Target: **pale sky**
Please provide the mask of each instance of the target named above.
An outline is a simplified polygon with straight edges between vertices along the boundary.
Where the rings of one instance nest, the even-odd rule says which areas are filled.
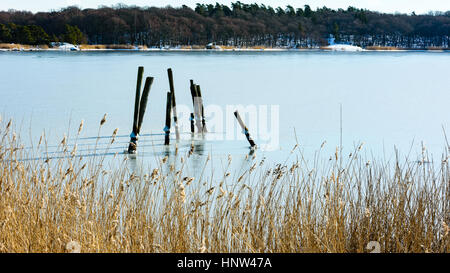
[[[431,11],[446,11],[450,10],[450,0],[305,0],[253,0],[251,1],[241,0],[242,3],[261,3],[274,7],[290,5],[296,8],[308,4],[314,9],[325,6],[333,9],[342,8],[346,9],[349,6],[383,12],[392,13],[398,12],[403,13],[410,13],[414,11],[417,14],[422,14]],[[82,8],[96,8],[100,5],[106,5],[108,6],[120,3],[128,5],[163,7],[169,5],[177,7],[183,4],[194,8],[196,3],[213,4],[217,2],[230,6],[230,3],[236,1],[226,1],[216,0],[212,1],[204,0],[177,0],[179,1],[170,0],[72,0],[0,0],[0,10],[6,10],[11,9],[32,11],[33,12],[55,10],[72,5],[76,5]]]

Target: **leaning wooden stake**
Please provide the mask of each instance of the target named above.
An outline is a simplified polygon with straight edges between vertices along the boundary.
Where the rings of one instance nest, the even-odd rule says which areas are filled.
[[[251,147],[254,148],[256,147],[256,145],[253,140],[250,136],[248,129],[245,125],[240,116],[237,110],[234,113],[234,114],[244,133]]]
[[[194,103],[194,109],[195,123],[197,128],[197,132],[203,132],[203,128],[201,122],[201,99],[198,93],[197,85],[194,85],[195,94]]]
[[[133,121],[132,133],[130,135],[130,144],[128,148],[128,152],[131,153],[135,153],[136,149],[138,134],[139,113],[140,93],[144,69],[142,66],[138,67],[138,71],[136,88],[135,103]]]
[[[154,79],[153,77],[147,77],[145,82],[143,92],[140,100],[139,111],[138,125],[137,130],[137,134],[139,134],[143,122],[144,116],[146,109],[148,98],[149,92]]]
[[[180,138],[178,123],[176,107],[175,95],[173,79],[173,76],[171,68],[170,68],[166,71],[168,71],[168,75],[170,88],[170,91],[172,95],[172,99],[171,104],[172,104],[173,116],[175,127],[176,139],[179,140]]]
[[[194,101],[196,90],[195,92],[194,83],[192,79],[190,81],[190,88],[192,99],[193,104],[194,106]]]
[[[171,92],[167,92],[167,96],[166,113],[166,119],[165,128],[163,129],[165,133],[165,145],[169,145],[170,143],[170,136],[171,118],[171,108],[172,96]]]
[[[190,81],[190,89],[192,100],[194,110],[195,108],[195,104],[194,100],[195,96],[194,83],[192,79]],[[194,113],[190,113],[190,119],[191,129],[191,133],[195,133],[195,129],[194,124],[195,118]]]
[[[201,108],[201,112],[202,128],[202,132],[207,132],[206,125],[206,123],[204,113],[204,109],[202,96],[201,92],[200,85],[196,85],[197,96],[199,97],[199,103]]]
[[[200,100],[198,95],[196,86],[193,81],[194,80],[190,80],[191,86],[191,94],[193,103],[194,113],[195,124],[196,124],[198,133],[199,132],[202,132],[201,118],[200,105]]]

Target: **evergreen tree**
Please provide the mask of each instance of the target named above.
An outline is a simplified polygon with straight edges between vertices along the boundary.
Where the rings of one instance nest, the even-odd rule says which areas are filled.
[[[305,17],[311,17],[311,16],[313,12],[310,7],[309,5],[305,5],[304,7],[304,11],[303,13]]]
[[[196,12],[201,15],[203,16],[207,16],[208,15],[207,13],[207,9],[205,5],[203,4],[201,4],[197,3],[196,5],[195,12]]]
[[[14,39],[17,43],[31,45],[35,44],[35,40],[28,26],[17,26]]]
[[[289,6],[286,6],[286,10],[285,11],[287,15],[291,16],[295,16],[296,14],[295,10],[291,5],[287,5]]]
[[[50,42],[50,38],[48,34],[46,33],[42,27],[34,25],[30,25],[32,26],[28,26],[28,27],[30,30],[35,45],[40,45],[49,44]]]
[[[86,40],[83,33],[81,31],[77,26],[71,26],[67,24],[65,26],[65,32],[62,37],[62,40],[65,42],[72,44],[79,44],[84,43],[87,41]]]
[[[335,39],[335,40],[337,43],[340,39],[339,30],[339,26],[335,21],[333,28],[333,35]]]
[[[0,24],[0,42],[7,43],[11,42],[12,38],[11,31],[6,25],[2,24]]]

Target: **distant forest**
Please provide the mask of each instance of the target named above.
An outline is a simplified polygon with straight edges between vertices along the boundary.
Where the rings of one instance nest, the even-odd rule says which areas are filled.
[[[68,7],[58,11],[32,13],[25,11],[0,11],[0,43],[46,44],[56,41],[78,44],[82,43],[97,44],[132,44],[152,47],[186,45],[204,45],[211,42],[218,44],[234,46],[254,46],[261,45],[273,47],[279,46],[296,47],[315,47],[327,44],[327,38],[332,34],[339,42],[347,42],[362,46],[389,46],[413,48],[438,47],[449,48],[450,38],[450,11],[429,13],[425,15],[387,14],[351,7],[335,10],[325,7],[314,10],[307,5],[302,8],[295,9],[291,6],[273,8],[262,4],[244,4],[238,1],[229,6],[219,4],[211,5],[199,4],[193,9],[184,5],[178,8],[168,7],[161,8],[118,5],[111,7],[102,6],[96,9],[81,9],[77,7]]]

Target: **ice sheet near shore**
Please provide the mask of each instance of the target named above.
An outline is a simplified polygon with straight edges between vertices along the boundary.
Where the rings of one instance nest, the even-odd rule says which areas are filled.
[[[64,43],[62,44],[57,47],[59,50],[68,51],[78,51],[80,50],[79,47],[69,43]]]
[[[157,52],[162,51],[197,52],[208,51],[250,51],[254,52],[273,51],[316,51],[320,50],[329,51],[343,51],[354,52],[367,51],[394,52],[417,51],[414,49],[404,49],[400,48],[385,50],[387,49],[364,49],[357,46],[342,44],[336,44],[324,47],[308,48],[232,48],[198,49],[174,47],[172,48],[148,48],[142,49],[138,48],[128,49],[99,48],[82,48],[78,46],[70,44],[64,44],[49,48],[31,47],[22,47],[0,48],[0,52],[13,51],[153,51]],[[439,52],[444,52],[445,50],[437,50],[428,49],[428,51]],[[425,49],[416,49],[422,51]]]
[[[330,50],[335,51],[362,51],[364,50],[360,47],[351,45],[343,44],[335,44],[331,45],[324,48]]]

